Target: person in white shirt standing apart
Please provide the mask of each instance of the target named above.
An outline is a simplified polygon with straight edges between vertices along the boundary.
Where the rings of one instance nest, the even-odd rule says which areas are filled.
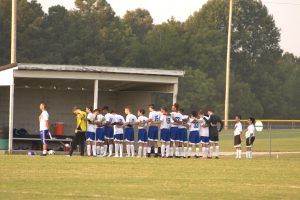
[[[43,147],[42,156],[46,156],[47,154],[47,146],[46,137],[48,136],[49,132],[49,115],[46,109],[46,105],[43,101],[41,104],[40,102],[40,106],[41,114],[39,116],[40,136]]]
[[[131,113],[131,110],[129,106],[126,106],[124,111],[126,115],[126,121],[124,125],[125,127],[125,136],[124,138],[126,143],[127,157],[133,157],[135,156],[134,141],[134,130],[133,126],[135,125],[137,121],[137,117]]]
[[[93,156],[96,156],[96,144],[94,143],[96,138],[95,139],[96,129],[96,124],[95,126],[94,122],[96,119],[96,117],[94,113],[93,112],[93,107],[89,106],[91,107],[86,107],[87,117],[87,131],[86,135],[87,151],[87,155],[90,156],[91,156],[91,149],[92,151]]]
[[[236,157],[237,159],[241,159],[242,153],[241,147],[242,137],[242,123],[240,122],[241,118],[241,116],[240,115],[236,115],[235,119],[236,123],[234,127],[234,146],[236,149]]]
[[[255,140],[255,125],[254,127],[255,122],[255,118],[251,117],[249,117],[248,122],[249,125],[248,126],[246,133],[246,158],[247,158],[251,159],[252,157],[252,147]]]

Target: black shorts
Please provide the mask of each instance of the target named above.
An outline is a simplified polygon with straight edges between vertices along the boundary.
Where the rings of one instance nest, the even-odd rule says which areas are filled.
[[[241,140],[240,135],[235,135],[234,138],[234,147],[241,147]]]
[[[218,127],[211,127],[209,130],[209,138],[210,142],[219,142],[219,132],[217,128]]]
[[[246,137],[246,147],[252,147],[253,144],[255,140],[255,137],[251,137],[251,141],[249,136],[247,139]]]

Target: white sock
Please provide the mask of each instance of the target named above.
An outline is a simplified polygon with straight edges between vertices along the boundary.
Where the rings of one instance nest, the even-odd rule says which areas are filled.
[[[208,156],[209,148],[207,147],[205,147],[205,155],[206,159]]]
[[[252,158],[252,151],[249,151],[249,158]]]
[[[219,157],[219,153],[220,149],[219,151],[220,147],[218,146],[216,146],[215,149],[216,157]]]
[[[170,155],[170,145],[168,143],[166,146],[166,156],[169,157]]]
[[[246,151],[246,158],[249,158],[249,151]]]
[[[164,157],[165,155],[165,144],[162,144],[161,147],[161,156]]]
[[[188,150],[188,155],[190,158],[192,151],[192,147],[189,147]]]
[[[241,158],[242,156],[242,150],[238,150],[238,158]]]
[[[92,145],[92,148],[93,156],[96,156],[96,145]]]
[[[141,157],[142,156],[142,152],[143,148],[144,147],[140,146],[138,148],[138,156]]]
[[[101,153],[101,147],[100,146],[96,146],[96,155],[100,155]]]
[[[196,147],[196,154],[194,155],[199,156],[199,147]]]
[[[204,159],[205,155],[205,147],[202,147],[202,156]]]
[[[134,146],[133,144],[130,145],[131,149],[131,156],[133,157],[135,155],[135,151]]]
[[[151,153],[151,147],[148,147],[147,152],[147,153]]]
[[[157,147],[155,148],[154,149],[155,154],[159,153],[158,152],[158,148]]]
[[[107,147],[109,146],[105,145],[104,146],[103,155],[106,156],[107,154]]]
[[[130,150],[130,146],[131,145],[127,144],[126,145],[127,156],[130,157],[130,152],[131,148]]]
[[[91,156],[91,145],[87,145],[87,155],[90,156]]]
[[[213,146],[210,146],[209,151],[209,157],[212,157],[213,155]]]
[[[183,156],[186,157],[187,155],[187,147],[184,147]]]
[[[146,147],[144,147],[143,151],[143,155],[146,156],[147,154],[147,152],[148,148]]]
[[[179,147],[176,147],[175,150],[175,156],[179,156]]]
[[[179,156],[183,155],[181,154],[182,152],[182,147],[178,147],[179,150],[178,155]]]
[[[123,155],[123,144],[121,144],[119,145],[120,149],[120,157],[124,156]]]
[[[109,144],[109,154],[112,155],[113,149],[113,144]],[[106,152],[106,151],[105,150],[105,152]]]
[[[170,156],[173,156],[174,154],[174,147],[170,146]]]
[[[239,150],[236,150],[236,158],[239,158]]]
[[[100,155],[103,155],[104,153],[104,146],[101,146],[100,151]]]
[[[120,145],[116,143],[115,146],[115,155],[118,156],[119,147]]]

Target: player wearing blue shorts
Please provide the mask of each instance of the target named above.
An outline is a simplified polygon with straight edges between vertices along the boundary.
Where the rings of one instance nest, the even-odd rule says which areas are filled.
[[[189,125],[189,133],[190,131],[189,138],[189,142],[188,157],[191,157],[192,149],[193,145],[196,149],[195,158],[198,158],[199,156],[199,146],[200,140],[199,129],[200,125],[197,118],[197,113],[196,111],[192,111],[190,116]]]
[[[105,124],[104,131],[105,135],[104,152],[103,156],[106,157],[107,155],[107,147],[109,147],[109,152],[108,157],[110,157],[112,156],[113,148],[113,144],[114,134],[113,126],[112,124],[114,120],[114,116],[109,112],[109,108],[108,106],[104,106],[102,109],[103,114],[105,117]]]
[[[134,130],[133,126],[136,124],[137,120],[136,116],[132,114],[130,108],[127,106],[124,111],[126,115],[126,121],[124,125],[125,127],[125,133],[124,138],[126,143],[127,157],[134,157],[135,153],[134,144]]]
[[[158,137],[158,127],[160,123],[160,118],[161,114],[159,111],[155,111],[155,108],[154,104],[150,104],[149,107],[149,116],[148,123],[149,121],[148,139],[148,151],[147,156],[150,157],[151,155],[151,147],[154,146],[155,156],[156,157],[158,157],[158,143],[157,145]]]
[[[162,107],[160,111],[161,111],[162,114],[160,118],[160,123],[161,121],[160,128],[160,133],[161,151],[161,157],[163,158],[167,157],[167,159],[170,155],[170,133],[171,117],[169,113],[168,112],[166,107]]]
[[[94,155],[92,156],[96,156],[96,149],[95,140],[96,128],[94,123],[95,119],[95,115],[93,113],[93,108],[91,107],[86,107],[87,119],[87,130],[86,135],[87,151],[87,155],[90,156],[91,156],[91,153]],[[91,151],[92,149],[92,152]]]
[[[39,117],[40,134],[41,140],[43,146],[43,150],[41,156],[46,156],[47,154],[47,146],[46,137],[48,136],[49,124],[49,115],[46,109],[46,105],[45,103],[41,103],[40,106],[41,113]]]
[[[148,140],[147,131],[147,124],[148,118],[144,116],[145,112],[145,110],[143,109],[139,109],[138,112],[138,116],[137,123],[136,123],[138,126],[138,145],[139,143],[138,152],[138,157],[141,157],[143,151],[143,156],[146,157],[147,151],[147,144]]]
[[[116,112],[112,111],[112,113],[114,116],[114,124],[113,122],[114,128],[114,134],[115,152],[115,157],[123,157],[123,146],[124,134],[123,125],[125,124],[125,120],[123,116],[116,114]]]
[[[178,126],[179,136],[179,154],[184,157],[182,158],[187,158],[187,147],[188,143],[187,138],[187,129],[188,125],[187,125],[189,118],[189,116],[188,115],[184,115],[184,109],[180,108],[179,111],[180,114],[182,114],[182,124]],[[183,147],[183,156],[182,153],[182,145]]]
[[[204,112],[200,110],[198,113],[199,120],[200,126],[200,142],[202,146],[202,158],[206,159],[208,157],[208,153],[209,137],[209,125],[207,124],[208,118],[208,117],[204,115]]]
[[[171,139],[170,146],[170,155],[173,156],[174,154],[174,144],[175,146],[175,157],[178,158],[180,157],[179,148],[179,135],[178,126],[182,124],[182,115],[178,112],[179,110],[179,105],[180,104],[176,103],[172,105],[171,119],[170,138]]]
[[[96,152],[97,156],[103,156],[104,152],[104,146],[105,138],[104,127],[105,117],[101,114],[99,109],[95,109],[97,110],[94,110],[94,115],[96,116],[95,118],[95,122],[94,122],[96,126]]]

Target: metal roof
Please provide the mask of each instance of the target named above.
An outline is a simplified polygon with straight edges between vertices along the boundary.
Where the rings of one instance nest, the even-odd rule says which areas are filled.
[[[136,74],[153,75],[166,76],[170,76],[183,77],[185,72],[182,70],[166,70],[158,69],[140,68],[120,67],[116,67],[110,66],[112,67],[104,66],[90,66],[74,65],[70,65],[38,64],[33,64],[19,63],[16,69],[19,70],[41,71],[49,71],[80,72],[85,72],[106,73],[110,73],[131,74]]]

